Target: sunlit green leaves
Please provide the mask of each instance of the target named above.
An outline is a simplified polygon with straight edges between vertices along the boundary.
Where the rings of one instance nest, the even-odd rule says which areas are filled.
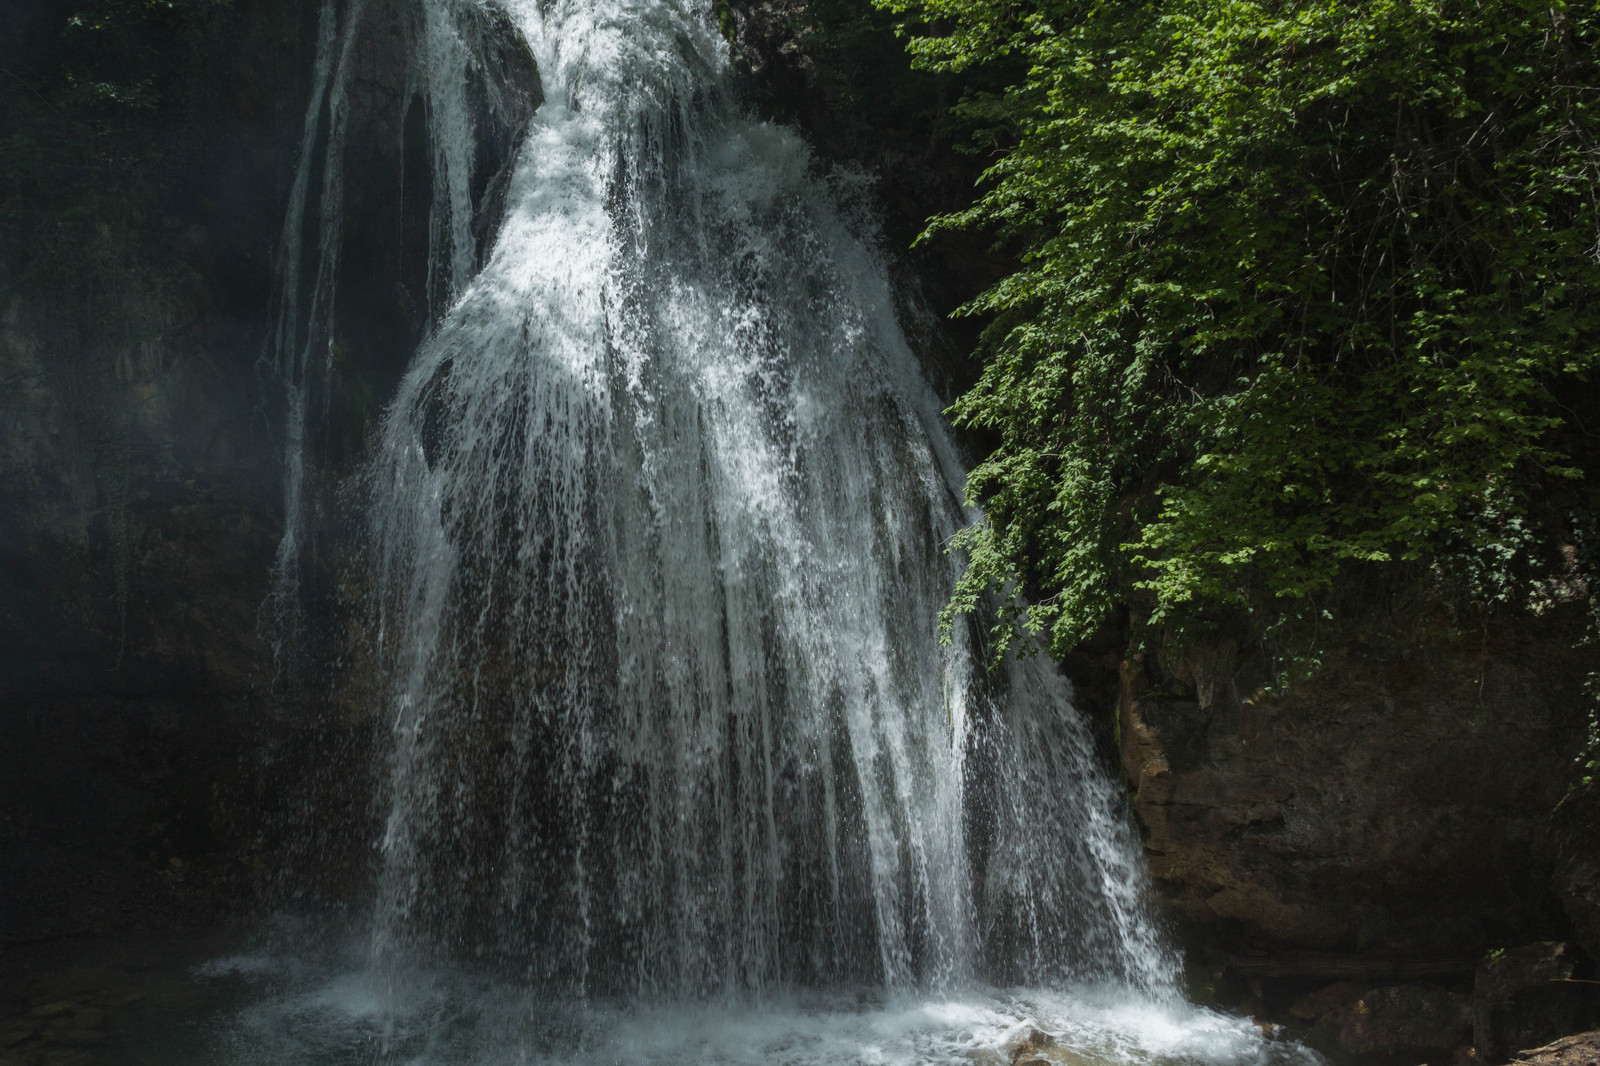
[[[1226,603],[1262,616],[1327,589],[1357,568],[1401,564],[1461,567],[1482,589],[1508,589],[1508,574],[1594,516],[1551,503],[1595,461],[1580,410],[1600,354],[1600,15],[1593,4],[1516,0],[1172,0],[1155,4],[1047,0],[877,0],[902,16],[909,49],[925,67],[953,70],[1004,62],[1023,72],[1004,94],[968,101],[979,145],[1000,146],[975,207],[932,226],[987,226],[1019,253],[1024,266],[966,309],[991,318],[982,379],[953,409],[959,423],[997,432],[1000,447],[972,473],[968,492],[989,517],[960,539],[970,567],[950,611],[972,610],[986,588],[1028,593],[1010,600],[1000,634],[1037,630],[1065,651],[1134,597],[1156,621],[1177,621]]]

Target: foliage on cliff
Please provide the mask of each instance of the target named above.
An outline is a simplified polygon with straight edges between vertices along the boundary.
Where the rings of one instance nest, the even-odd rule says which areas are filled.
[[[131,211],[149,208],[165,175],[156,172],[176,154],[193,150],[196,128],[215,122],[237,92],[236,56],[230,49],[240,30],[231,0],[72,0],[26,12],[9,30],[15,35],[0,50],[0,203],[15,208],[19,197],[30,206],[64,213],[70,223],[94,214],[116,225]]]
[[[1381,569],[1428,567],[1465,582],[1475,599],[1521,599],[1558,552],[1594,530],[1595,392],[1587,380],[1600,357],[1600,14],[1592,3],[1539,0],[1083,0],[875,0],[900,15],[914,59],[929,70],[1026,69],[1001,92],[969,96],[961,108],[994,160],[977,204],[932,227],[989,227],[1021,255],[1024,267],[965,308],[989,317],[982,379],[953,409],[959,423],[997,432],[1000,446],[971,474],[968,492],[988,518],[960,538],[971,564],[951,611],[971,611],[987,589],[1017,590],[998,632],[1041,631],[1063,652],[1133,599],[1156,621],[1179,623],[1219,608],[1251,612],[1261,628],[1314,611],[1327,591]]]

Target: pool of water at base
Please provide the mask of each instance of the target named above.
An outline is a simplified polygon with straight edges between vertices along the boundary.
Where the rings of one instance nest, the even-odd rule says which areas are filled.
[[[1298,1044],[1272,1039],[1249,1020],[1174,1001],[1152,1001],[1110,989],[967,989],[902,994],[798,992],[742,1003],[553,1002],[481,970],[458,968],[382,978],[361,964],[360,940],[329,948],[338,938],[321,937],[318,949],[242,946],[240,938],[143,935],[14,948],[0,956],[0,1066],[535,1066],[1325,1066],[1325,1060]]]

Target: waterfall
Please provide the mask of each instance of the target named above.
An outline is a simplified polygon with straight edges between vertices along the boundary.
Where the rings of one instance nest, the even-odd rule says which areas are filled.
[[[375,273],[368,259],[406,256],[406,234],[396,234],[398,248],[361,248],[362,232],[351,233],[351,185],[393,186],[404,230],[407,208],[422,207],[425,248],[408,298],[425,325],[434,323],[481,266],[484,238],[498,220],[504,192],[500,162],[538,102],[535,87],[517,84],[527,76],[496,34],[515,32],[503,10],[474,0],[322,0],[319,8],[305,119],[276,255],[272,330],[262,367],[283,392],[284,531],[278,547],[267,623],[281,673],[298,656],[303,618],[302,563],[312,544],[319,501],[312,485],[330,464],[317,440],[335,418],[335,378],[349,358],[350,335],[370,332],[371,307],[353,306],[340,288],[353,258],[356,276]],[[349,159],[352,139],[385,141],[386,123],[399,127],[399,143],[382,145],[400,159],[419,151],[423,165],[394,174],[361,173],[362,158]],[[367,96],[392,92],[399,98],[392,115],[352,114],[351,82],[392,76],[398,67],[404,80]],[[368,366],[355,371],[356,378],[373,374]]]
[[[535,985],[585,994],[676,998],[813,986],[950,987],[977,982],[1112,982],[1149,992],[1171,988],[1173,964],[1145,915],[1139,851],[1062,678],[1043,657],[986,669],[982,634],[961,622],[943,644],[935,622],[961,565],[944,547],[971,515],[959,504],[963,472],[932,391],[897,325],[887,276],[851,182],[823,176],[794,132],[751,119],[729,88],[727,48],[707,0],[511,0],[504,7],[537,56],[544,97],[517,154],[494,247],[411,362],[365,471],[376,641],[391,737],[374,945],[383,964],[481,957],[516,967]],[[429,79],[436,115],[456,115],[448,10],[429,0]],[[435,122],[439,168],[453,174],[472,156],[467,122]],[[460,263],[471,263],[460,226],[444,226]]]

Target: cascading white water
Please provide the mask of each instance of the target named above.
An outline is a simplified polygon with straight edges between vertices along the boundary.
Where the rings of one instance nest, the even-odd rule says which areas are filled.
[[[516,964],[535,985],[580,993],[672,998],[800,987],[957,987],[974,981],[1111,982],[1148,993],[1171,990],[1174,966],[1144,914],[1138,852],[1060,676],[1041,658],[986,672],[978,636],[961,625],[943,646],[935,622],[960,566],[943,547],[969,516],[958,506],[962,475],[934,396],[897,325],[886,275],[844,184],[820,177],[796,135],[749,118],[725,89],[727,58],[709,0],[520,0],[506,7],[537,55],[546,98],[521,148],[494,250],[406,373],[367,474],[380,650],[393,731],[375,944],[387,966],[487,955]],[[462,123],[436,123],[441,168],[470,157]]]
[[[344,246],[346,95],[361,20],[389,17],[408,56],[406,96],[425,104],[430,332],[393,399],[364,475],[375,653],[389,738],[377,907],[360,930],[274,923],[265,953],[216,959],[198,977],[255,986],[211,1032],[201,1062],[245,1066],[374,1062],[604,1066],[957,1066],[1006,1060],[1035,1025],[1056,1040],[1040,1057],[1071,1066],[1319,1066],[1314,1053],[1265,1038],[1252,1023],[1188,1006],[1176,992],[1175,962],[1148,921],[1138,850],[1062,678],[1044,657],[987,669],[981,631],[961,623],[943,645],[935,621],[961,566],[944,548],[962,524],[961,471],[935,398],[900,330],[859,181],[821,174],[794,133],[750,119],[731,95],[711,0],[497,0],[403,0],[325,0],[305,140],[286,218],[276,351],[288,394],[287,517],[276,604],[295,601],[309,430],[334,359],[335,297]],[[499,52],[508,23],[533,49],[544,91],[512,169],[490,176],[482,160],[535,104],[523,53]]]

